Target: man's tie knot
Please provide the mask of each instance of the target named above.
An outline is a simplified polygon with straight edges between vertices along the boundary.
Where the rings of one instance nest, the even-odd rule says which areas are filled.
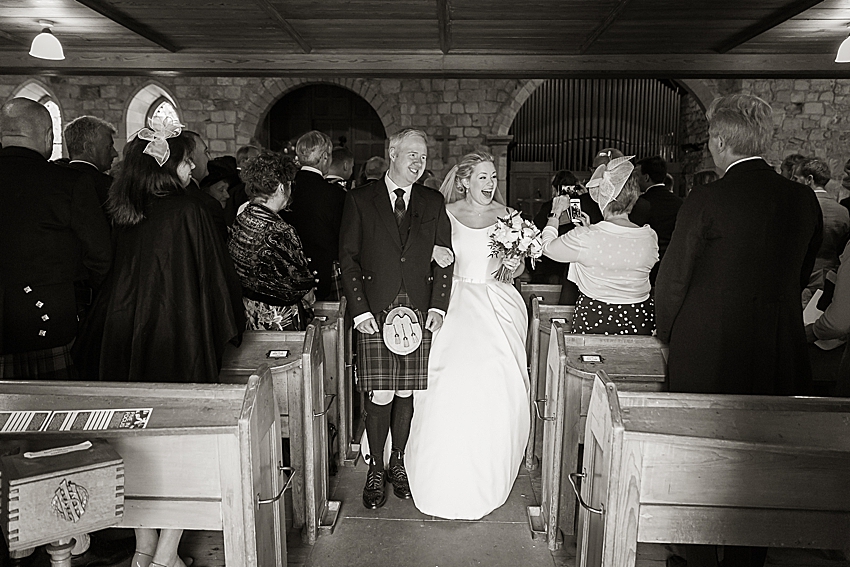
[[[400,188],[393,191],[396,195],[396,199],[394,205],[394,211],[396,218],[398,224],[401,224],[405,214],[406,210],[404,200],[404,195],[405,191]]]

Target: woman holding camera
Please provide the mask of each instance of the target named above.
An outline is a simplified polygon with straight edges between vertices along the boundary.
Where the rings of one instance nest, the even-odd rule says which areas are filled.
[[[633,334],[650,335],[654,328],[654,308],[650,293],[649,273],[658,259],[658,245],[656,233],[648,226],[639,227],[630,221],[628,217],[641,192],[633,173],[634,167],[627,157],[613,159],[597,168],[587,185],[590,195],[602,211],[603,221],[590,225],[588,216],[584,213],[573,222],[584,224],[561,236],[557,236],[560,215],[570,207],[570,197],[561,195],[554,199],[552,209],[542,235],[545,256],[557,261],[570,263],[568,278],[578,286],[579,292],[571,332],[613,335]]]

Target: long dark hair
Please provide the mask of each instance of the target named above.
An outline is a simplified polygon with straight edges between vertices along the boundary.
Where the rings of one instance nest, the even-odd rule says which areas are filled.
[[[145,217],[145,211],[152,198],[156,198],[183,191],[177,172],[177,168],[183,160],[193,152],[195,143],[191,136],[183,133],[167,140],[170,151],[169,159],[160,167],[154,157],[143,152],[149,142],[136,137],[125,146],[120,171],[110,189],[107,204],[107,212],[113,223],[118,226],[130,226],[140,223]]]

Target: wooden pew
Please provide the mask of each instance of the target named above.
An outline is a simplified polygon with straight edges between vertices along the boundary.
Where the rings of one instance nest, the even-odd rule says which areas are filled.
[[[578,566],[634,567],[637,542],[711,544],[831,549],[846,549],[850,540],[850,399],[840,399],[619,392],[617,383],[601,372],[594,383],[586,431],[587,444],[583,459],[581,498],[594,512],[582,506],[579,516]]]
[[[354,437],[353,394],[353,371],[352,356],[353,350],[352,321],[347,313],[346,300],[343,296],[339,302],[316,302],[314,306],[315,318],[320,321],[325,353],[326,392],[337,394],[336,411],[330,414],[331,420],[337,428],[337,466],[354,466],[359,453],[352,445]]]
[[[561,291],[561,284],[532,284],[524,282],[519,282],[519,291],[528,309],[530,309],[532,296],[537,296],[542,303],[553,304],[558,304]]]
[[[529,325],[528,344],[528,358],[530,385],[530,404],[531,416],[535,415],[535,400],[545,397],[546,384],[545,380],[552,323],[557,322],[561,324],[565,331],[570,331],[575,306],[544,303],[536,296],[531,296],[531,316]],[[537,420],[532,418],[528,445],[526,451],[526,469],[534,470],[542,453],[542,428],[537,428]]]
[[[323,341],[318,321],[310,324],[305,332],[245,331],[240,348],[229,346],[224,353],[220,381],[230,383],[244,382],[253,367],[266,362],[270,367],[274,386],[274,393],[280,413],[280,429],[282,437],[289,439],[292,467],[300,471],[293,481],[293,526],[303,528],[303,538],[309,544],[314,544],[320,529],[333,531],[341,503],[328,500],[328,439],[327,416],[334,394],[325,394],[324,385],[325,381]]]
[[[286,485],[283,473],[278,415],[270,370],[264,366],[247,380],[247,385],[53,382],[0,381],[0,418],[4,423],[0,444],[25,444],[31,450],[65,445],[95,438],[106,439],[123,458],[125,467],[125,495],[122,527],[171,528],[223,531],[227,567],[286,566],[285,508],[282,496]],[[146,429],[119,428],[115,419],[105,429],[89,430],[8,431],[7,412],[140,409],[151,408]]]
[[[584,442],[585,424],[595,372],[605,369],[621,390],[660,391],[664,389],[666,372],[665,345],[655,337],[643,336],[615,336],[570,334],[564,326],[557,322],[552,325],[547,363],[546,394],[535,406],[535,413],[543,423],[542,492],[540,512],[550,550],[558,549],[561,544],[561,533],[570,536],[575,535],[576,511],[576,500],[569,484],[569,474],[578,470],[580,447]],[[535,511],[532,507],[529,511],[530,519]]]

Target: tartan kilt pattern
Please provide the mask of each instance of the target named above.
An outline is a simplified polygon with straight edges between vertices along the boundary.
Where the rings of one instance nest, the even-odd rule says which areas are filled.
[[[425,314],[412,306],[406,293],[401,292],[388,308],[376,315],[379,332],[369,335],[357,332],[357,363],[358,391],[367,392],[373,390],[422,390],[427,389],[428,362],[432,336],[431,332],[425,329]],[[390,351],[383,342],[383,325],[390,310],[398,305],[403,305],[413,310],[418,318],[423,331],[421,346],[415,351],[407,355],[399,355]]]
[[[78,376],[72,362],[71,351],[71,344],[52,348],[11,354],[0,355],[0,379],[9,380],[77,380]]]

